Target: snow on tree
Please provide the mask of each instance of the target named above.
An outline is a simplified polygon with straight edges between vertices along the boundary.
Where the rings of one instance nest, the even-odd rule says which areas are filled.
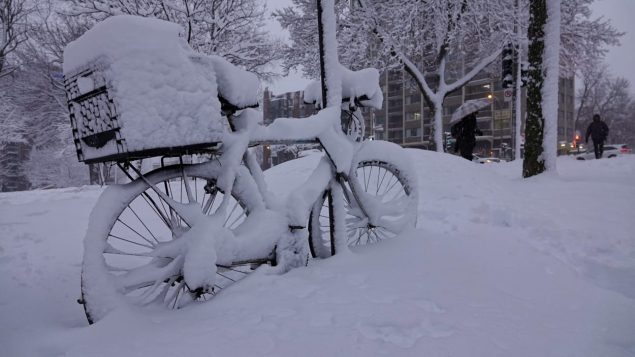
[[[9,76],[3,77],[5,92],[3,96],[4,102],[13,107],[15,111],[12,122],[16,126],[23,127],[23,139],[31,147],[31,154],[28,161],[21,164],[26,168],[24,172],[35,187],[60,187],[82,183],[88,183],[88,170],[85,165],[79,163],[74,153],[74,146],[70,136],[71,131],[68,116],[66,97],[61,74],[62,52],[65,45],[85,31],[88,25],[79,19],[59,15],[52,11],[52,2],[40,2],[36,13],[31,17],[29,37],[16,54],[19,58],[21,66]]]
[[[601,17],[593,18],[590,6],[595,0],[561,0],[560,61],[560,75],[566,77],[571,77],[583,70],[589,70],[604,58],[610,46],[617,46],[624,33],[615,29],[609,20]],[[526,53],[527,41],[525,34],[527,34],[529,21],[529,9],[531,1],[527,0],[518,0],[518,7],[519,11],[516,15],[516,20],[521,30],[519,35],[513,38],[513,42],[517,45]]]
[[[552,171],[556,170],[558,106],[558,88],[560,64],[559,60],[560,48],[560,0],[536,0],[531,2],[530,9],[530,18],[528,34],[529,44],[529,76],[527,96],[527,119],[525,135],[525,158],[523,164],[523,177],[529,177],[544,172],[545,170]]]
[[[277,74],[273,63],[282,58],[284,46],[281,42],[272,38],[265,30],[265,4],[258,0],[123,0],[115,2],[108,0],[73,0],[73,13],[99,20],[115,15],[126,14],[148,17],[154,17],[181,24],[184,29],[183,35],[191,46],[201,53],[220,55],[232,63],[266,78]]]
[[[539,59],[538,52],[543,50],[540,46],[546,45],[545,51],[549,52],[549,46],[559,40],[559,75],[570,78],[579,73],[593,71],[596,65],[605,55],[610,45],[619,45],[619,39],[623,34],[615,29],[608,20],[601,18],[592,19],[590,7],[594,0],[560,0],[557,10],[552,3],[552,10],[548,10],[551,17],[560,16],[559,27],[547,20],[552,25],[542,24],[560,32],[557,39],[552,37],[548,40],[536,35],[537,31],[538,21],[547,14],[540,14],[548,2],[520,0],[520,9],[529,8],[530,18],[524,16],[522,10],[516,18],[521,28],[526,28],[529,35],[529,52],[530,72],[533,76],[528,89],[528,113],[525,132],[525,159],[523,175],[527,177],[555,167],[555,157],[557,149],[557,83],[549,80],[547,67],[553,67],[554,63],[540,67],[548,77],[537,79],[538,70],[537,63]],[[545,61],[555,61],[556,52],[544,53]],[[523,36],[516,36],[515,41],[521,50],[525,46]],[[542,96],[542,99],[537,97],[537,87],[553,94]],[[547,107],[538,107],[535,102],[540,100],[544,100]],[[548,42],[537,45],[543,40]],[[552,32],[546,31],[547,37]],[[551,73],[557,72],[550,69]]]
[[[411,75],[435,116],[435,144],[438,151],[443,151],[442,139],[443,129],[442,105],[446,96],[459,89],[499,57],[506,38],[513,29],[513,23],[508,20],[514,16],[508,12],[513,11],[512,2],[503,0],[484,0],[479,2],[452,0],[440,0],[424,2],[412,0],[406,1],[389,0],[383,1],[355,0],[350,7],[343,1],[337,6],[339,23],[338,28],[341,62],[350,68],[377,67],[382,69],[403,68]],[[290,31],[292,44],[288,51],[290,55],[300,54],[303,62],[295,61],[291,55],[286,64],[289,69],[302,64],[305,75],[315,76],[317,54],[315,49],[317,41],[313,24],[310,20],[314,6],[310,0],[294,0],[295,6],[278,11],[274,14],[283,27]]]
[[[0,78],[11,73],[17,68],[14,55],[19,46],[27,40],[27,33],[29,29],[28,17],[33,11],[33,7],[29,6],[26,0],[0,0]]]
[[[561,0],[547,0],[547,19],[545,25],[545,46],[543,55],[544,75],[544,85],[541,92],[544,123],[543,158],[546,171],[556,171],[558,127],[558,106],[559,100],[558,91],[560,67],[559,54],[560,56]]]
[[[371,19],[372,31],[380,40],[380,48],[391,55],[400,62],[415,81],[434,115],[434,142],[437,151],[443,151],[443,103],[446,97],[466,84],[490,64],[498,59],[504,45],[513,32],[513,23],[508,20],[513,17],[513,9],[511,2],[502,0],[485,0],[477,2],[448,0],[440,0],[427,2],[413,1],[407,2],[401,11],[393,12],[397,4],[389,2],[371,2],[367,0],[357,0],[362,8],[366,10],[366,16]]]
[[[0,149],[4,143],[5,144],[11,142],[23,142],[25,141],[24,137],[25,127],[24,121],[19,117],[21,114],[17,107],[9,101],[4,100],[0,102]],[[7,98],[8,94],[4,91],[0,91],[0,98]],[[7,82],[0,81],[0,85],[3,85]]]
[[[292,0],[292,6],[287,7],[274,11],[272,15],[275,19],[279,21],[283,29],[287,29],[290,34],[290,40],[292,45],[288,46],[283,49],[284,56],[283,67],[286,72],[292,69],[301,69],[303,74],[308,78],[317,79],[320,75],[317,22],[317,0]],[[349,8],[345,1],[338,1],[335,5],[336,9],[338,37],[342,29],[342,23]],[[343,47],[350,45],[338,40],[340,62],[354,69],[362,68],[347,62],[345,57],[346,48]]]
[[[560,59],[562,76],[572,77],[576,72],[587,69],[594,65],[606,55],[609,46],[619,46],[619,39],[625,34],[614,28],[609,20],[601,17],[592,19],[592,12],[589,6],[596,0],[561,0],[561,31],[560,38],[561,44]]]
[[[14,157],[8,153],[9,149],[9,145],[13,145],[26,142],[24,134],[26,128],[23,122],[19,117],[21,114],[16,106],[6,100],[1,100],[0,105],[0,192],[7,182],[16,179],[22,175],[22,171],[15,169],[13,161]],[[0,98],[6,98],[6,93],[0,90]],[[4,85],[2,78],[0,78],[0,86]]]

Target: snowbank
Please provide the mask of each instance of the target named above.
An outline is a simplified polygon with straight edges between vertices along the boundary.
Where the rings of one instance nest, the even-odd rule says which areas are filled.
[[[635,293],[632,282],[635,275],[635,222],[630,215],[635,197],[635,156],[582,162],[559,157],[558,175],[521,179],[519,163],[478,165],[450,155],[409,149],[420,182],[419,229],[382,244],[322,261],[310,261],[309,266],[283,275],[255,274],[222,293],[212,301],[174,312],[119,311],[88,328],[78,303],[81,244],[89,212],[100,191],[92,188],[0,194],[0,344],[6,356],[176,356],[180,355],[363,356],[557,356],[622,357],[635,355]],[[311,155],[275,167],[265,173],[271,190],[280,197],[302,184],[322,156]]]

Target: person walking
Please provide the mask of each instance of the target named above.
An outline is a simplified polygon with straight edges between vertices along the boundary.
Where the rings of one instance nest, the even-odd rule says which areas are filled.
[[[591,136],[593,143],[594,147],[594,151],[596,159],[602,158],[603,153],[604,143],[609,133],[609,129],[605,122],[601,120],[599,113],[593,116],[593,120],[588,127],[586,133],[586,138],[585,142],[588,143],[589,136]]]
[[[476,142],[475,135],[484,135],[478,128],[476,118],[477,111],[467,115],[463,118],[451,128],[451,134],[456,140],[454,148],[455,152],[460,151],[461,156],[466,159],[472,161],[473,157],[473,152]]]

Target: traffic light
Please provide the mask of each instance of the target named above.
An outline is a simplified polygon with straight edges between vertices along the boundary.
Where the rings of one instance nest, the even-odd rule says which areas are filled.
[[[580,134],[576,133],[573,140],[572,145],[573,148],[576,148],[580,145],[577,144],[581,141],[581,137]]]
[[[502,55],[502,88],[512,88],[514,81],[514,73],[513,69],[514,65],[514,49],[513,44],[509,43],[503,48]]]

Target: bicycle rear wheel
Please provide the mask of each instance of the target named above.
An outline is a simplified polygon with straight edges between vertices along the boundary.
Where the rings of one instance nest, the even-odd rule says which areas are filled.
[[[417,217],[418,193],[416,189],[416,178],[410,172],[407,160],[397,160],[407,154],[397,145],[384,142],[373,141],[364,143],[362,148],[357,152],[348,183],[344,188],[347,194],[343,195],[344,202],[339,206],[328,188],[315,203],[310,214],[309,225],[309,240],[312,257],[324,258],[333,255],[336,249],[335,232],[339,231],[335,215],[340,214],[345,215],[343,231],[345,235],[346,243],[349,247],[371,244],[398,236],[403,230],[415,226]],[[363,207],[367,210],[373,209],[373,212],[364,212],[357,200],[365,200]]]
[[[190,228],[184,219],[168,206],[168,200],[188,204],[206,215],[212,215],[217,211],[225,195],[216,185],[216,180],[220,173],[220,165],[214,162],[197,165],[181,165],[159,169],[126,185],[109,187],[101,196],[90,217],[89,227],[85,240],[85,248],[82,272],[82,298],[87,319],[91,323],[100,319],[107,313],[122,303],[137,306],[161,306],[167,309],[176,309],[197,301],[207,300],[252,271],[250,264],[237,266],[218,256],[215,283],[211,289],[190,289],[186,284],[183,273],[184,258],[170,249]],[[249,196],[256,190],[250,176],[244,172],[236,178],[223,226],[231,231],[237,228],[245,221],[248,214],[262,205],[258,197]]]

